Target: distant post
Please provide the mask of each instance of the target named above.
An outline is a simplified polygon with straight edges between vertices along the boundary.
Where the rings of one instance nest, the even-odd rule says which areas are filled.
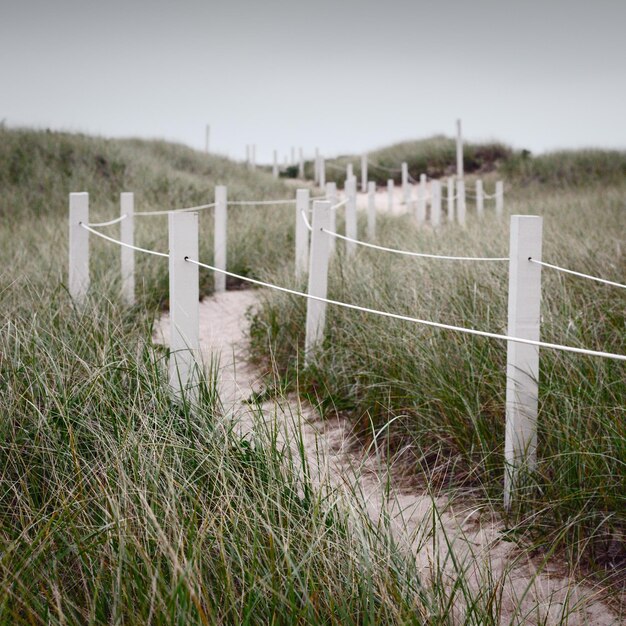
[[[122,297],[124,302],[129,306],[135,305],[135,259],[134,250],[120,245],[121,261]],[[121,221],[120,226],[120,241],[131,246],[134,245],[134,194],[131,192],[125,192],[120,194],[120,216],[126,215],[126,218]]]
[[[394,200],[394,179],[388,179],[387,184],[388,207],[389,212],[393,212]]]
[[[278,154],[277,150],[273,150],[273,164],[272,173],[274,178],[277,179],[278,177]]]
[[[431,183],[431,191],[432,195],[431,208],[431,223],[434,229],[440,226],[441,218],[441,184],[439,180],[433,180]]]
[[[356,186],[356,178],[353,176],[346,180],[345,187],[347,199],[345,218],[346,236],[357,240],[357,222],[356,199],[356,195],[357,191]],[[348,258],[352,257],[356,250],[356,244],[352,242],[346,242],[346,249]]]
[[[416,220],[419,225],[424,224],[426,217],[426,175],[421,173],[420,178],[420,182],[418,188],[418,194],[416,214]]]
[[[308,219],[309,215],[309,189],[298,189],[296,193],[295,235],[295,270],[296,280],[300,281],[306,270],[309,257],[309,233],[303,215]]]
[[[455,218],[454,211],[454,198],[455,192],[454,177],[450,176],[447,180],[447,218],[449,223],[453,223]]]
[[[319,170],[319,158],[320,160],[319,148],[315,147],[314,169],[314,183],[319,184],[320,177]]]
[[[479,218],[482,218],[484,211],[484,199],[483,184],[482,180],[476,180],[476,204],[477,214]]]
[[[456,123],[457,127],[456,146],[457,175],[457,180],[463,179],[464,175],[463,150],[463,143],[462,134],[461,119],[457,119]]]
[[[368,208],[367,219],[368,237],[370,240],[374,240],[376,236],[376,183],[371,180],[368,184]]]
[[[368,189],[368,162],[367,153],[361,155],[361,190],[364,194]]]
[[[298,174],[299,178],[303,180],[305,177],[304,157],[303,150],[300,146],[299,151],[299,169]]]
[[[337,186],[335,182],[328,182],[325,187],[326,191],[326,198],[330,203],[331,207],[329,219],[329,226],[328,230],[334,233],[337,232],[336,225],[336,209],[333,208],[338,202]],[[336,243],[336,239],[333,237],[329,237],[329,252],[331,253],[335,251]]]
[[[322,155],[319,158],[319,187],[324,188],[326,183],[325,164],[325,159]]]
[[[226,270],[227,264],[227,186],[216,186],[215,191],[215,201],[214,244],[214,264],[216,268]],[[226,291],[226,275],[220,272],[215,272],[215,279],[214,288],[217,293]]]
[[[539,365],[539,347],[510,341],[507,349],[504,502],[506,508],[510,507],[513,494],[519,483],[520,473],[534,470],[536,466],[537,426]],[[529,262],[529,257],[541,262],[542,254],[542,217],[515,215],[511,217],[508,315],[508,336],[540,341],[541,265]]]
[[[79,225],[89,223],[89,193],[83,192],[81,193],[70,193],[69,200],[69,259],[68,286],[70,295],[77,304],[84,304],[90,283],[89,266],[89,232]]]
[[[210,125],[208,124],[206,125],[205,140],[205,153],[209,154],[210,142]]]
[[[408,164],[404,161],[401,166],[402,187],[403,197],[406,209],[409,210],[410,204],[410,196],[408,174]]]
[[[348,163],[346,169],[346,180],[347,180],[351,179],[354,175],[353,165],[352,163]]]
[[[457,181],[457,217],[458,221],[461,226],[465,226],[466,222],[466,205],[465,186],[465,182],[462,178]]]
[[[495,191],[495,212],[498,217],[502,216],[503,212],[504,204],[504,195],[503,181],[497,181]]]

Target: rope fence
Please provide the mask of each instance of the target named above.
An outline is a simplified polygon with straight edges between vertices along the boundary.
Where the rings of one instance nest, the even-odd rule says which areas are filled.
[[[89,284],[89,234],[120,246],[122,253],[122,288],[127,300],[129,285],[134,285],[134,261],[130,263],[128,255],[137,252],[169,258],[171,327],[170,350],[170,384],[177,397],[193,394],[197,384],[197,356],[199,352],[199,318],[198,313],[199,267],[214,272],[216,293],[224,290],[227,276],[255,285],[307,299],[304,362],[309,365],[321,346],[325,335],[325,306],[329,305],[442,330],[507,342],[505,476],[505,503],[509,503],[521,471],[536,466],[536,425],[538,410],[539,348],[625,362],[626,355],[540,340],[541,268],[545,267],[624,289],[622,284],[546,263],[541,260],[542,234],[542,217],[511,215],[509,257],[476,257],[443,255],[397,249],[358,239],[356,216],[356,179],[352,178],[346,188],[346,198],[340,203],[316,200],[313,205],[312,222],[307,219],[311,197],[308,189],[297,189],[295,201],[296,279],[301,280],[309,268],[307,292],[240,275],[226,268],[227,189],[223,186],[216,186],[214,260],[211,264],[200,261],[198,251],[198,213],[178,210],[168,212],[169,254],[135,246],[133,239],[133,193],[122,194],[121,216],[108,222],[89,223],[88,193],[70,194],[69,287],[71,297],[79,303],[85,299]],[[434,321],[328,298],[328,268],[335,238],[345,241],[348,260],[354,253],[356,246],[407,256],[447,261],[508,262],[509,290],[507,333],[499,333]],[[336,233],[331,221],[335,209],[346,205],[346,234]],[[121,222],[122,234],[118,240],[96,229]],[[434,181],[434,202],[441,193],[439,181]],[[375,188],[369,183],[368,194],[371,201]],[[370,204],[368,208],[368,235],[370,230]]]

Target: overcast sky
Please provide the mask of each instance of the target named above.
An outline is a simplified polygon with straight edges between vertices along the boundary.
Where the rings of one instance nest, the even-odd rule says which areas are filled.
[[[462,117],[465,136],[476,140],[496,138],[536,152],[564,147],[592,146],[626,148],[626,0],[437,0],[333,0],[288,1],[270,0],[0,0],[0,116],[9,126],[26,125],[114,136],[165,137],[203,149],[205,124],[211,123],[211,148],[242,159],[246,144],[257,143],[257,160],[269,161],[274,147],[284,154],[293,146],[303,146],[309,155],[317,145],[326,155],[362,151],[394,142],[442,133],[453,134],[456,117]]]

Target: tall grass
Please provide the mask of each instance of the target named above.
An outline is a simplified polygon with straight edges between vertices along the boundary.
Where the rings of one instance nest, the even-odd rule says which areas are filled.
[[[252,331],[258,357],[271,349],[287,380],[295,380],[332,415],[338,412],[350,416],[365,435],[390,423],[389,438],[414,474],[443,487],[457,486],[497,504],[501,498],[503,467],[505,370],[506,346],[498,341],[467,336],[337,308],[329,308],[324,344],[311,367],[302,368],[301,355],[306,303],[281,295],[268,294]],[[572,567],[590,566],[614,579],[622,578],[626,557],[626,502],[623,486],[626,482],[626,368],[621,362],[541,350],[539,429],[539,464],[534,486],[520,496],[509,523],[531,536],[536,545],[563,548]],[[359,248],[355,260],[347,262],[338,244],[339,254],[332,264],[329,280],[329,297],[374,308],[474,328],[506,332],[507,265],[417,260]],[[509,212],[544,215],[544,260],[623,282],[626,266],[620,234],[626,231],[626,216],[623,205],[624,181],[615,186],[591,185],[583,189],[555,191],[532,185],[506,195]],[[626,301],[623,292],[544,269],[542,281],[542,340],[626,353],[625,313]],[[380,219],[379,241],[403,249],[475,256],[507,256],[508,223],[489,216],[481,222],[472,219],[466,231],[451,225],[438,232],[414,227],[411,217]],[[283,273],[269,275],[278,283],[289,279]]]

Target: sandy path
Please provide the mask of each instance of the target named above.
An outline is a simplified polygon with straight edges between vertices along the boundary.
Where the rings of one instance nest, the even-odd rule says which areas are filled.
[[[359,498],[373,521],[378,521],[383,511],[390,516],[392,530],[399,542],[414,552],[425,579],[430,576],[437,556],[442,563],[449,551],[445,538],[453,545],[454,554],[467,568],[469,581],[475,590],[481,589],[488,569],[502,580],[503,598],[501,624],[557,623],[564,606],[568,607],[570,625],[587,624],[601,626],[621,623],[606,605],[597,599],[598,592],[561,575],[557,566],[551,563],[540,572],[512,544],[501,539],[502,526],[489,511],[476,509],[467,504],[454,504],[442,496],[434,500],[428,495],[411,493],[389,486],[387,469],[372,455],[366,456],[355,453],[349,425],[345,420],[321,420],[315,408],[292,396],[272,399],[262,403],[262,419],[281,425],[282,441],[295,447],[300,431],[314,482],[326,481],[345,492],[345,498]],[[204,363],[219,361],[218,381],[224,419],[233,419],[242,435],[250,431],[258,424],[253,405],[245,400],[264,390],[261,374],[247,360],[247,311],[258,304],[258,292],[250,290],[229,291],[207,299],[200,304],[200,334]],[[433,502],[439,511],[441,523],[435,530],[435,541],[429,536],[433,528],[432,515]],[[169,336],[169,320],[166,315],[159,324],[157,339]],[[447,568],[451,585],[456,575],[450,564]]]

